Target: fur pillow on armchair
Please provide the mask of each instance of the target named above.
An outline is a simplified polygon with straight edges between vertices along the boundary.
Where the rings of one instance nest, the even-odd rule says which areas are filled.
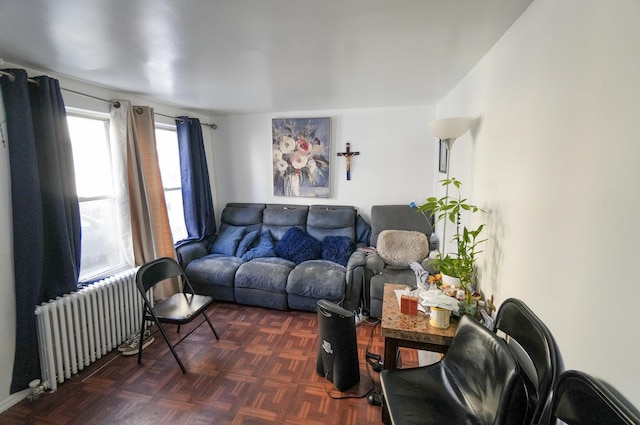
[[[377,252],[387,265],[395,267],[408,267],[410,262],[420,262],[429,256],[429,242],[427,237],[424,233],[415,231],[395,230],[385,230],[379,233],[377,244]]]

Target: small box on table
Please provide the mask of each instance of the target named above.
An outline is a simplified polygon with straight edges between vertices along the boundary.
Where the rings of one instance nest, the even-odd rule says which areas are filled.
[[[418,298],[406,295],[402,295],[400,302],[400,312],[404,314],[417,315],[418,309]]]

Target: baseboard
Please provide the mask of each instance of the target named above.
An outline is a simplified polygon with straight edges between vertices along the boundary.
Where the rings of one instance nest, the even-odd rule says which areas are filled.
[[[19,392],[12,394],[8,397],[0,402],[0,412],[3,412],[18,403],[24,399],[30,394],[31,390],[30,389],[26,389]]]

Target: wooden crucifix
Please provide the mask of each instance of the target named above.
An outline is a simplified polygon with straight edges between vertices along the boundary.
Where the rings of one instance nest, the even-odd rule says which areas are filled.
[[[351,157],[357,155],[361,152],[351,152],[350,149],[350,144],[348,141],[346,144],[346,151],[337,153],[338,156],[342,156],[345,157],[346,161],[346,179],[350,181],[350,169]]]

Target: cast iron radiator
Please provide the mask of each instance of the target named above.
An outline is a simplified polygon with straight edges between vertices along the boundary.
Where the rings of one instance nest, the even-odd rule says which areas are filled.
[[[142,299],[136,287],[135,276],[137,269],[133,269],[99,281],[72,293],[39,305],[35,311],[37,327],[41,372],[41,385],[54,392],[58,385],[94,362],[126,340],[132,332],[139,331],[142,311]]]

